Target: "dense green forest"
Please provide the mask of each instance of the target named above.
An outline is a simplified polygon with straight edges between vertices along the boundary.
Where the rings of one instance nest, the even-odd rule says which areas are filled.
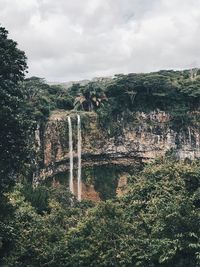
[[[172,117],[172,127],[179,129],[184,128],[189,123],[199,128],[200,96],[200,70],[196,69],[181,71],[160,71],[155,73],[141,74],[116,75],[109,79],[102,79],[88,82],[85,86],[75,82],[71,87],[66,88],[62,85],[50,85],[44,79],[36,77],[25,78],[27,70],[27,59],[24,52],[18,49],[17,43],[9,38],[7,30],[0,26],[0,162],[0,266],[13,266],[18,267],[36,266],[103,267],[120,266],[131,267],[137,266],[146,267],[200,267],[200,160],[179,162],[175,158],[167,156],[152,163],[146,164],[133,173],[129,178],[128,191],[124,196],[97,203],[84,200],[80,202],[63,186],[53,188],[42,185],[32,187],[32,175],[35,169],[34,134],[37,125],[45,122],[53,110],[75,110],[87,112],[97,112],[101,126],[121,130],[117,119],[122,116],[128,124],[131,115],[138,111],[147,112],[159,109],[168,112]]]
[[[31,115],[34,115],[36,119],[43,119],[49,116],[50,111],[57,109],[71,110],[96,111],[103,118],[115,117],[121,114],[126,115],[131,112],[142,111],[149,111],[159,109],[167,111],[178,117],[182,115],[183,117],[190,111],[199,108],[200,94],[200,69],[191,69],[193,70],[175,71],[161,71],[153,73],[141,74],[131,74],[125,75],[119,74],[109,79],[100,79],[96,81],[89,81],[85,86],[80,83],[74,83],[70,88],[65,88],[62,84],[54,85],[47,84],[44,79],[36,77],[27,78],[23,81],[22,86],[26,95],[26,101]]]

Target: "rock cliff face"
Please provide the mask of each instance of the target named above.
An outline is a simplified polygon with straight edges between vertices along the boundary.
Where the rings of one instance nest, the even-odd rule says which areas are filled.
[[[136,164],[143,161],[148,161],[159,156],[164,156],[166,152],[172,150],[179,159],[183,159],[188,158],[192,159],[200,157],[200,128],[193,126],[188,126],[183,129],[174,130],[170,123],[171,119],[169,115],[161,111],[155,111],[147,114],[143,112],[134,114],[132,120],[125,122],[121,117],[118,122],[121,126],[118,133],[110,137],[109,130],[99,126],[97,114],[90,112],[81,113],[82,129],[82,168],[90,166],[112,164],[117,165],[128,166]],[[43,130],[43,134],[39,135],[37,130],[37,148],[43,156],[43,167],[40,172],[40,177],[44,178],[65,171],[69,170],[69,162],[68,155],[69,151],[68,142],[68,126],[67,117],[69,113],[60,111],[52,114],[45,126]],[[77,118],[75,113],[70,113],[73,129],[73,138],[75,165],[76,166],[77,146]]]

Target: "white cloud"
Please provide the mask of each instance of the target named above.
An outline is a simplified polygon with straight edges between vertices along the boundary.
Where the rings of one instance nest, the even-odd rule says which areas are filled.
[[[200,51],[198,47],[200,39],[200,1],[194,0],[114,0],[43,0],[0,0],[0,21],[9,31],[11,37],[19,43],[19,47],[25,51],[28,57],[29,75],[44,77],[51,81],[64,81],[91,78],[95,76],[111,75],[117,73],[139,72],[173,68],[188,68],[200,66]]]

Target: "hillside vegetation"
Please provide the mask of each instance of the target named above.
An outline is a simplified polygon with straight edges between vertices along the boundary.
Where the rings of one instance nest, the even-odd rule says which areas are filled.
[[[32,181],[32,175],[35,170],[34,132],[38,124],[45,123],[52,111],[59,109],[85,111],[92,111],[97,112],[101,126],[121,127],[117,123],[120,116],[128,123],[130,114],[140,111],[147,112],[157,109],[166,110],[174,120],[174,127],[179,128],[191,123],[199,128],[200,73],[198,69],[182,71],[163,71],[146,74],[139,74],[117,75],[112,79],[101,79],[89,82],[84,85],[74,84],[69,88],[65,88],[60,85],[49,85],[43,79],[35,77],[25,79],[27,67],[25,54],[17,48],[17,43],[8,38],[8,32],[0,26],[0,171],[0,266],[11,267],[36,267],[40,266],[57,267],[95,267],[99,266],[104,267],[132,267],[136,266],[147,267],[195,267],[200,266],[200,160],[193,161],[187,160],[179,162],[172,158],[163,158],[135,170],[129,178],[129,184],[126,194],[122,197],[101,202],[97,204],[87,201],[78,202],[65,186],[51,187],[39,185],[33,188]]]
[[[200,266],[200,162],[172,162],[169,158],[149,165],[130,178],[129,192],[121,198],[106,201],[95,205],[86,201],[78,202],[74,200],[72,205],[70,193],[63,187],[52,189],[40,186],[33,190],[27,185],[16,185],[13,192],[9,193],[10,204],[14,210],[12,216],[12,220],[7,219],[5,228],[4,237],[8,239],[7,250],[2,260],[3,266],[94,266],[131,266],[162,266],[171,267]]]
[[[116,123],[118,118],[122,116],[127,123],[135,112],[148,112],[159,109],[168,112],[173,119],[175,126],[179,129],[190,123],[199,124],[200,90],[200,69],[191,69],[193,70],[173,71],[173,70],[142,74],[115,75],[113,79],[100,78],[82,85],[75,83],[70,87],[66,88],[61,85],[48,85],[43,79],[35,77],[26,79],[23,83],[23,87],[26,93],[29,113],[37,120],[45,120],[53,110],[61,109],[65,110],[90,111],[98,112],[100,123],[104,126],[109,126],[110,123],[115,125],[112,127],[117,127]]]

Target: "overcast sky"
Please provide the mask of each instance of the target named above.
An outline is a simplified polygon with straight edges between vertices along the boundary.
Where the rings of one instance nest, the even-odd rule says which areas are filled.
[[[86,79],[99,76],[109,76],[116,73],[145,72],[163,69],[180,69],[196,67],[200,67],[200,0],[0,0],[0,23],[10,31],[10,37],[18,42],[20,48],[25,51],[28,58],[29,76],[36,76],[43,77],[50,81],[64,81]]]

